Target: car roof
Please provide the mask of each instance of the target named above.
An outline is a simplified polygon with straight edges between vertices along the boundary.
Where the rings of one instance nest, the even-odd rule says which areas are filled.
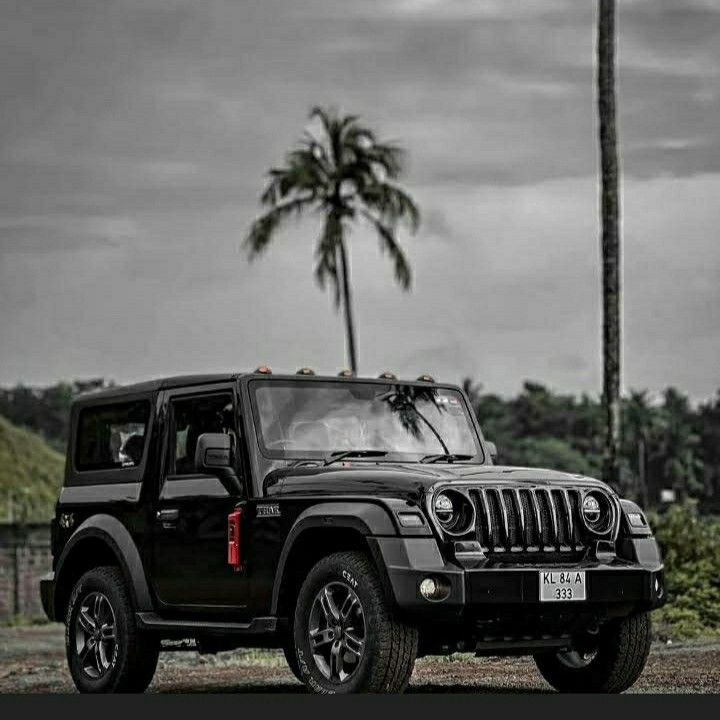
[[[114,386],[81,394],[76,398],[76,402],[94,401],[105,399],[117,399],[125,396],[151,394],[159,390],[234,381],[240,378],[254,378],[266,380],[295,380],[299,381],[312,380],[348,382],[372,382],[392,384],[399,383],[410,385],[436,385],[456,387],[456,385],[449,383],[408,380],[401,378],[328,376],[303,374],[278,374],[254,372],[240,372],[233,373],[195,374],[181,375],[155,379],[132,384]]]
[[[182,375],[155,379],[132,384],[113,386],[79,395],[77,399],[79,401],[102,399],[110,399],[128,395],[141,394],[150,394],[159,390],[170,388],[209,384],[217,382],[228,382],[236,379],[242,374],[236,373],[219,373],[215,374],[204,374]]]

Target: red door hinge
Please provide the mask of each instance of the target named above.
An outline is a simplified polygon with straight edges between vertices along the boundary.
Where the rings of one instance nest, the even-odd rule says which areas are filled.
[[[233,512],[228,515],[228,536],[227,559],[228,564],[238,573],[241,569],[241,559],[240,536],[242,508],[236,508]]]

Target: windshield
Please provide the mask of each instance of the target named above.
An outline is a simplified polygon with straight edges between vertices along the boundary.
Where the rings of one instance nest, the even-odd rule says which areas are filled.
[[[332,454],[347,451],[373,451],[392,460],[417,461],[429,455],[448,453],[467,456],[476,460],[481,450],[462,395],[454,389],[368,382],[296,381],[272,381],[253,381],[250,385],[259,440],[265,454],[272,457],[294,459],[328,457]]]

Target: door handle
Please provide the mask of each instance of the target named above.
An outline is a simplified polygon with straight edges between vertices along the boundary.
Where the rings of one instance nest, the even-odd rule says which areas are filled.
[[[179,509],[175,508],[170,509],[166,509],[158,510],[156,514],[156,518],[163,524],[163,527],[171,527],[178,521],[179,515]]]

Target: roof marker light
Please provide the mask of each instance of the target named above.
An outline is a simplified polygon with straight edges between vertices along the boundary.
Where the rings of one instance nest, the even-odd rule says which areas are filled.
[[[255,370],[256,373],[261,374],[272,374],[271,370],[268,366],[262,365]]]
[[[353,377],[354,375],[353,371],[349,369],[343,369],[338,373],[338,377]]]
[[[427,374],[423,374],[423,375],[418,376],[417,381],[424,382],[434,383],[435,381],[433,377]]]
[[[397,378],[393,373],[389,372],[384,372],[377,376],[381,379],[385,379],[396,380]]]
[[[315,373],[312,369],[307,367],[299,368],[296,372],[297,375],[315,375]]]

